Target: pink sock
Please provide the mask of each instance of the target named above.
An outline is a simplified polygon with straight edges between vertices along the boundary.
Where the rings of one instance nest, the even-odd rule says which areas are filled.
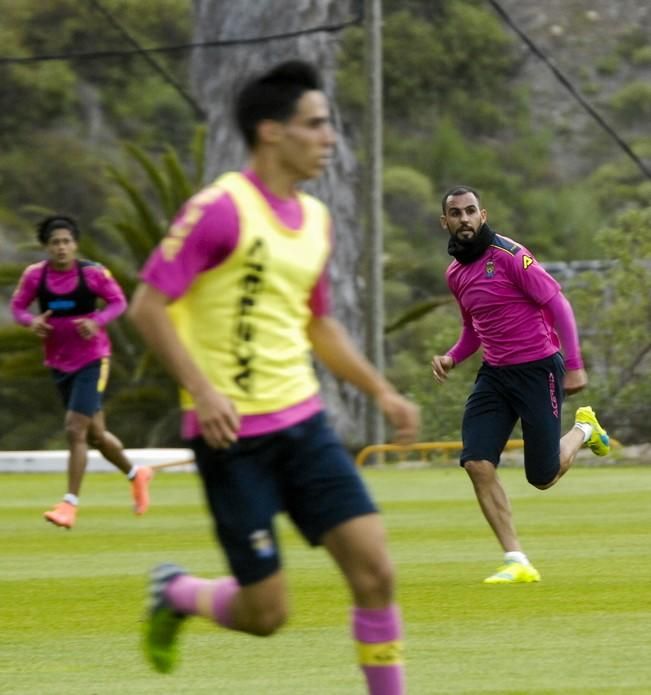
[[[405,695],[406,691],[404,670],[400,649],[400,642],[402,635],[402,625],[400,612],[397,606],[393,605],[383,609],[370,609],[354,608],[352,617],[353,634],[360,650],[360,664],[367,681],[369,695]],[[371,645],[382,644],[381,651],[375,652]]]
[[[226,628],[233,628],[233,621],[231,608],[234,600],[240,589],[239,585],[234,577],[224,577],[217,580],[213,597],[213,603],[212,607],[213,615],[217,623]]]
[[[200,590],[210,588],[213,594],[212,605],[213,617],[218,624],[228,628],[232,627],[230,608],[233,600],[240,588],[236,580],[232,577],[225,577],[214,580],[203,579],[183,574],[171,581],[165,591],[165,597],[170,603],[173,609],[182,614],[191,615],[197,614],[197,598]]]
[[[179,613],[190,615],[196,614],[196,608],[197,596],[201,588],[211,585],[212,581],[191,576],[192,575],[182,574],[173,579],[167,586],[165,590],[165,597],[170,603],[172,608]]]

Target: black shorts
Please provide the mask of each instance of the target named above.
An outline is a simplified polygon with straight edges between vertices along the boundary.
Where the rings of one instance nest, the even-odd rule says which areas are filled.
[[[461,465],[470,460],[487,460],[498,466],[502,452],[519,418],[521,422],[524,444],[524,462],[527,479],[532,485],[544,485],[550,482],[559,471],[560,460],[561,412],[563,396],[564,361],[558,353],[542,360],[511,366],[493,367],[485,363],[479,369],[474,387],[466,403],[462,427],[463,449],[461,456]]]
[[[107,357],[90,363],[75,372],[65,372],[55,369],[51,370],[56,385],[67,411],[73,411],[91,417],[102,408],[102,398],[108,378],[110,361]]]
[[[280,554],[273,516],[284,510],[310,544],[319,545],[324,534],[345,521],[377,511],[375,506],[350,456],[326,421],[324,413],[319,413],[296,425],[267,435],[241,439],[227,449],[213,449],[200,437],[191,441],[208,504],[212,513],[218,538],[227,556],[231,570],[242,586],[262,580],[277,571],[281,565]]]

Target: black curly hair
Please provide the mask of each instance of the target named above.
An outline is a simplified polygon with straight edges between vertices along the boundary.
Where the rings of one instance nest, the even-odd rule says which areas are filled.
[[[53,215],[45,218],[38,223],[36,227],[38,241],[43,245],[47,244],[53,231],[57,229],[68,229],[72,234],[76,241],[79,239],[80,233],[79,227],[75,219],[69,216],[63,215]]]

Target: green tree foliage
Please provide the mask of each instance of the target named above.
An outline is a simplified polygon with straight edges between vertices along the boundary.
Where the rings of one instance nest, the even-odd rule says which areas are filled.
[[[88,147],[70,134],[42,130],[33,132],[29,143],[7,148],[0,157],[0,204],[10,210],[20,211],[24,214],[36,207],[40,213],[44,210],[66,212],[77,217],[84,226],[88,226],[105,204],[108,190],[108,180],[99,174],[104,166],[102,154]]]
[[[432,119],[443,110],[457,111],[462,125],[475,133],[489,133],[500,125],[502,119],[493,107],[508,93],[503,76],[514,73],[515,57],[512,40],[500,27],[494,15],[470,2],[448,2],[437,2],[437,11],[423,2],[412,11],[403,6],[395,11],[386,10],[383,37],[383,73],[386,111],[389,129],[415,125],[428,129]],[[339,97],[344,107],[361,109],[364,103],[363,34],[361,28],[350,31],[343,41]]]
[[[385,269],[387,308],[388,315],[393,317],[400,307],[405,308],[405,302],[423,300],[437,291],[446,291],[442,276],[445,265],[429,255],[424,263],[423,250],[444,237],[439,224],[439,211],[430,180],[418,171],[408,167],[396,166],[386,168],[384,173],[385,209],[385,230],[386,242]]]
[[[651,366],[651,215],[651,206],[630,208],[621,214],[612,226],[597,233],[595,242],[608,252],[609,265],[597,271],[579,275],[570,283],[569,291],[582,331],[582,341],[591,379],[589,396],[606,424],[619,439],[634,442],[648,439],[651,416],[651,382],[648,377]]]
[[[48,70],[60,72],[55,77],[67,76],[66,80],[54,80],[48,88],[66,92],[69,103],[73,98],[83,110],[81,87],[85,84],[98,87],[103,114],[122,136],[132,136],[136,127],[149,129],[152,117],[173,110],[181,120],[175,125],[185,127],[188,116],[181,99],[170,105],[168,87],[162,79],[140,55],[130,55],[108,59],[80,58],[66,62],[30,64],[23,66],[26,76]],[[8,23],[17,37],[22,55],[57,55],[133,49],[132,45],[120,30],[91,2],[81,4],[75,0],[22,0],[20,10],[12,3],[11,11],[3,12],[3,21]],[[101,0],[100,6],[106,9],[139,45],[146,47],[186,43],[190,34],[190,17],[186,4],[177,0],[159,0],[155,2],[135,3],[125,0]],[[184,59],[157,54],[155,60],[169,73],[184,81],[186,67]],[[128,117],[124,118],[124,103],[131,101]],[[48,112],[36,110],[42,119]]]
[[[0,144],[4,147],[28,141],[33,129],[73,113],[75,74],[67,63],[44,62],[36,64],[0,64]],[[3,54],[24,58],[31,54],[30,47],[24,43],[24,33],[31,24],[31,8],[29,2],[12,3],[11,13],[0,4],[3,20],[0,26],[0,40]]]
[[[651,118],[651,85],[645,82],[637,81],[628,84],[619,90],[610,100],[610,105],[620,123],[627,125],[638,124],[647,124]]]
[[[642,207],[648,206],[651,199],[651,181],[641,176],[639,170],[630,159],[621,157],[605,163],[595,170],[584,185],[586,190],[592,193],[593,200],[597,209],[611,209],[620,214],[621,210],[629,206]],[[651,156],[651,137],[637,139],[633,144],[633,148],[638,157],[648,160]],[[609,221],[602,218],[600,227]]]
[[[106,204],[107,186],[100,161],[120,159],[119,139],[131,139],[155,151],[165,141],[184,152],[197,119],[187,101],[138,54],[130,56],[98,59],[81,57],[54,61],[0,64],[0,208],[18,210],[36,204],[43,208],[64,209],[79,216],[84,223],[90,223]],[[122,33],[90,2],[81,4],[75,0],[0,0],[2,55],[25,58],[37,55],[53,56],[133,49]],[[143,46],[189,42],[191,16],[185,2],[175,0],[135,3],[124,0],[101,0],[101,5]],[[186,83],[187,58],[186,54],[156,54],[155,59],[177,83]]]
[[[0,329],[0,401],[3,405],[0,409],[0,448],[8,450],[23,449],[37,449],[46,445],[54,433],[59,433],[62,428],[62,416],[54,387],[47,390],[38,386],[42,381],[43,368],[40,341],[28,331],[19,326],[5,326]]]

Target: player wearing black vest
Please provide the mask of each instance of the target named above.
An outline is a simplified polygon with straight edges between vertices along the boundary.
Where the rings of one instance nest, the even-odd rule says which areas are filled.
[[[136,514],[145,513],[149,503],[148,486],[153,473],[150,468],[133,466],[125,455],[120,440],[105,429],[102,398],[108,375],[111,346],[105,326],[125,310],[126,300],[120,287],[105,268],[99,264],[77,259],[79,230],[75,221],[68,216],[47,217],[37,226],[38,239],[48,252],[48,260],[30,266],[26,269],[12,298],[11,309],[17,322],[29,328],[43,340],[46,364],[50,369],[66,409],[65,427],[69,448],[67,492],[62,501],[43,514],[46,520],[58,526],[70,528],[75,524],[80,489],[87,463],[88,445],[94,447],[131,480]],[[35,316],[28,308],[35,300],[41,312]],[[106,305],[98,310],[98,300]]]

